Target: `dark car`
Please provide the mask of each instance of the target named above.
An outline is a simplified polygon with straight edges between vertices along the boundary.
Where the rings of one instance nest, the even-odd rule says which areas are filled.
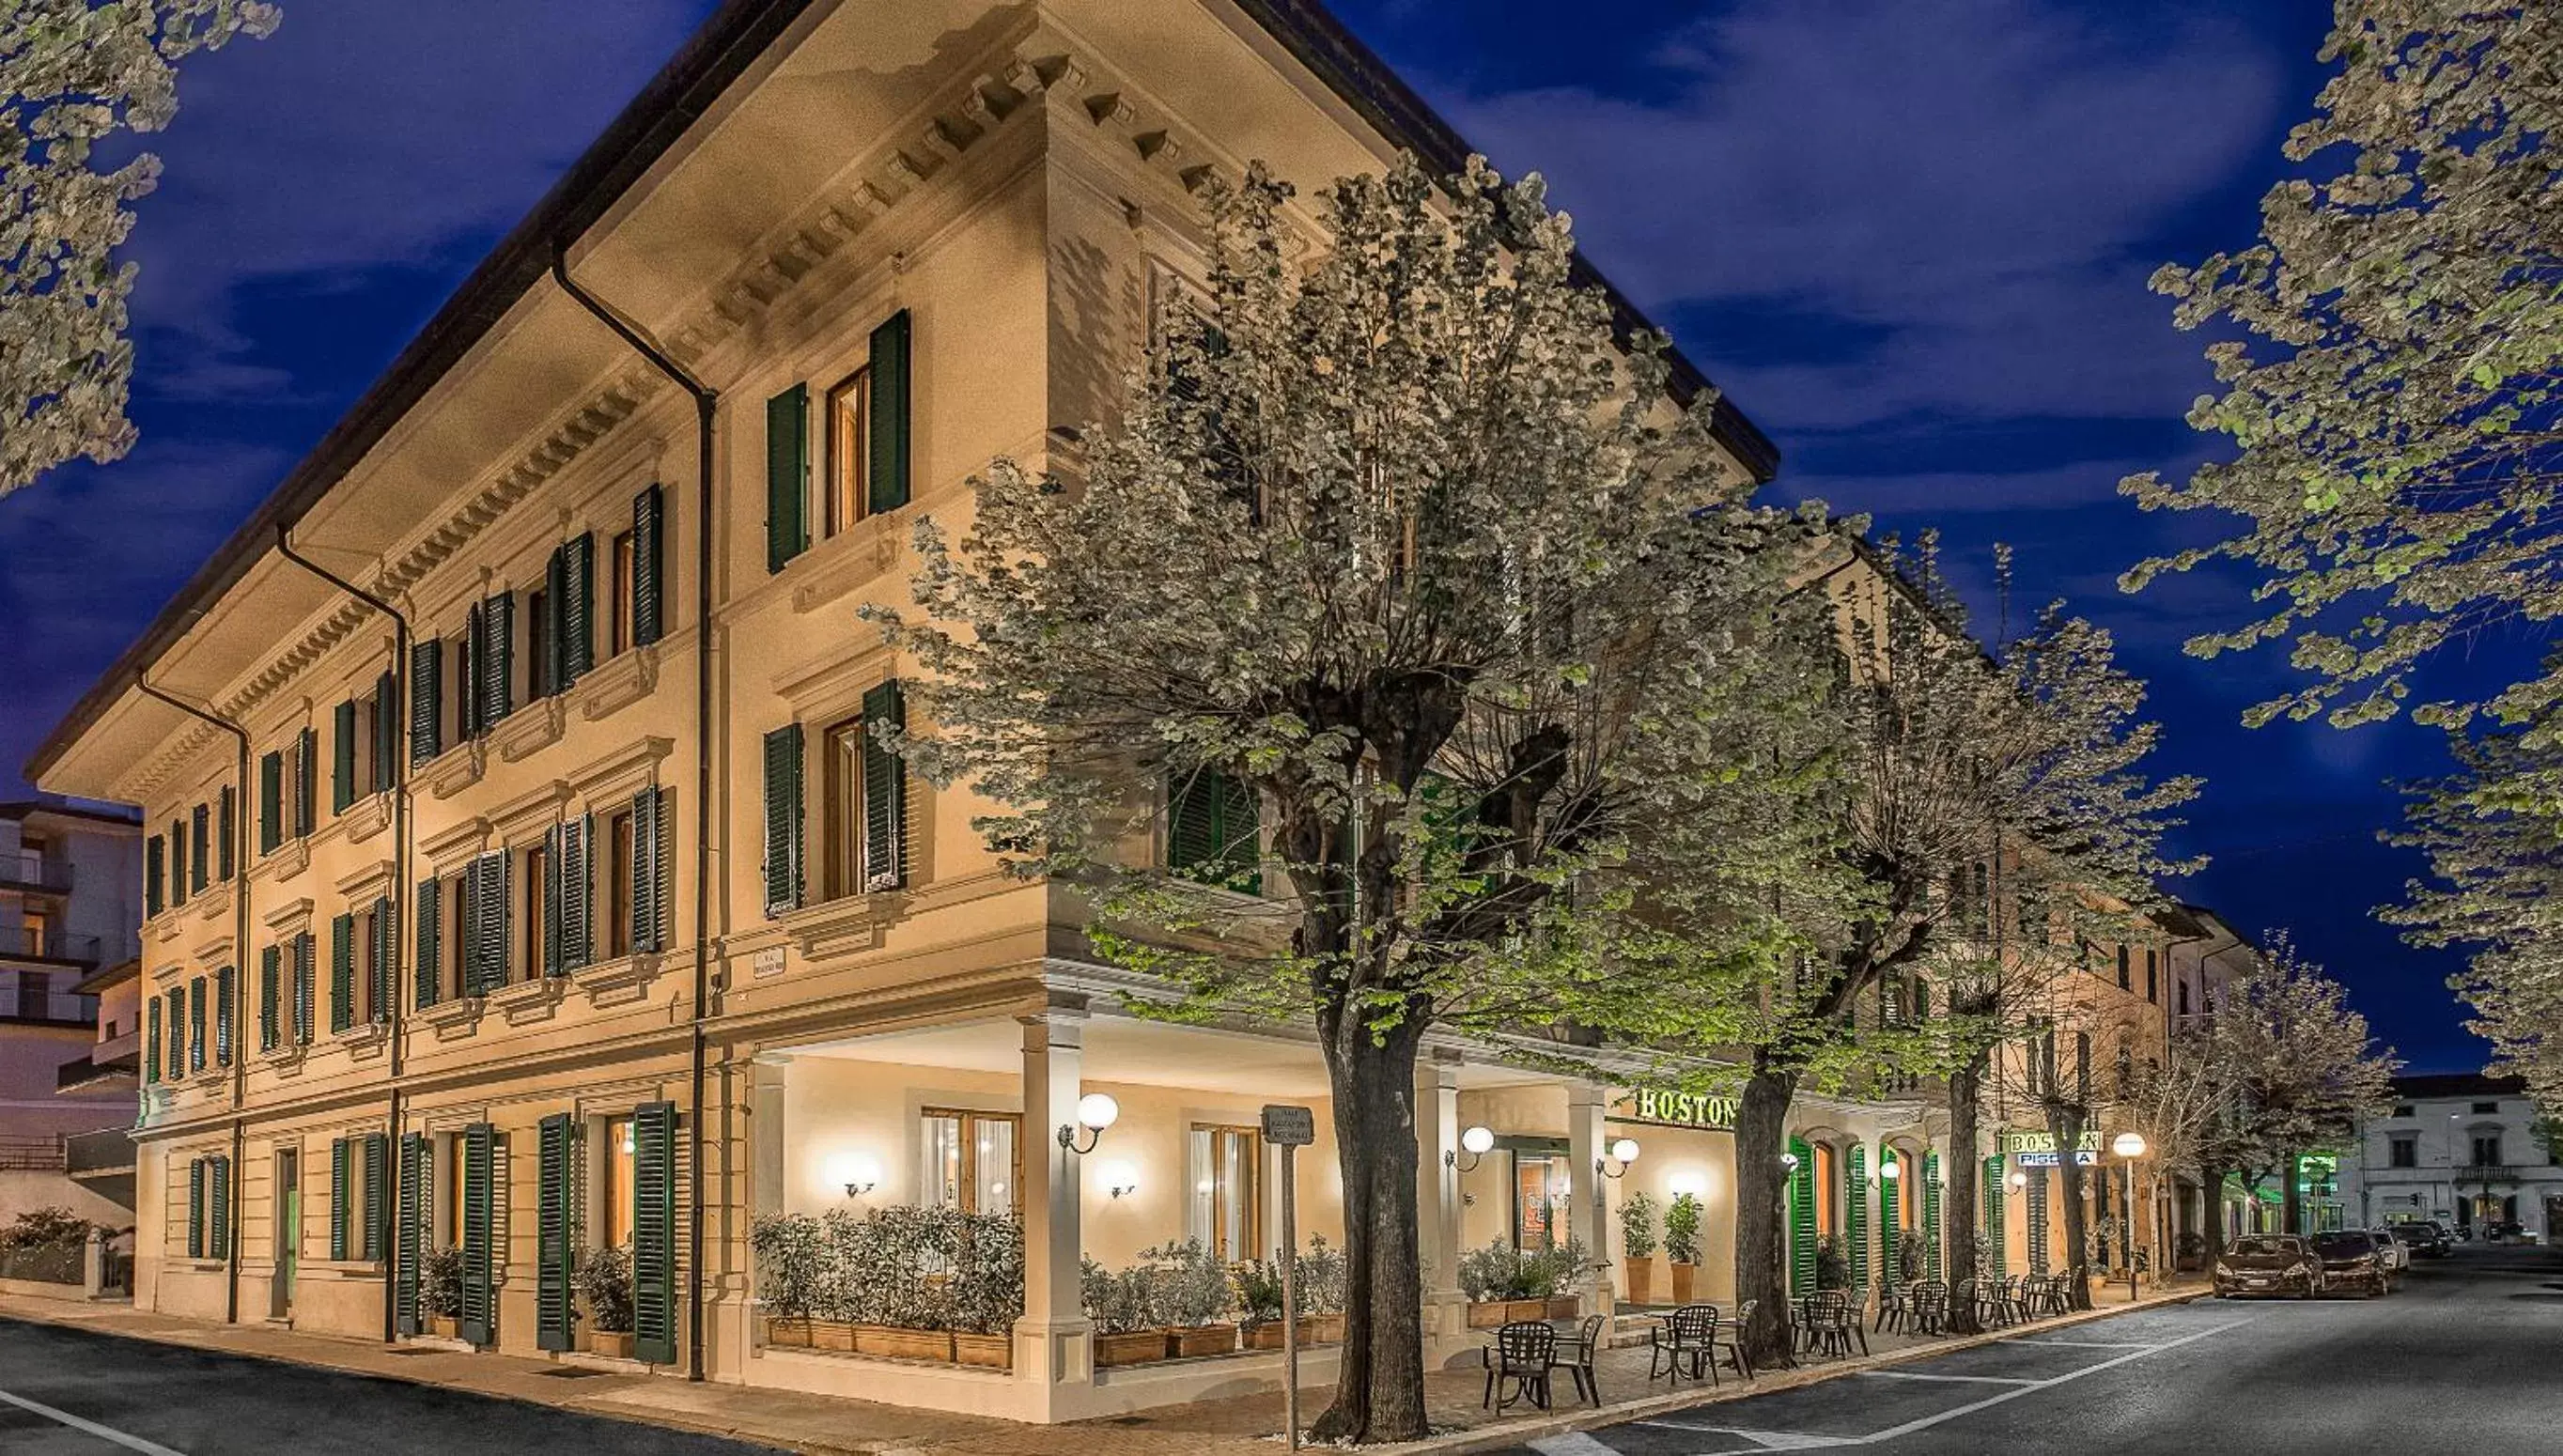
[[[2216,1295],[2228,1298],[2252,1296],[2288,1296],[2307,1298],[2322,1292],[2326,1283],[2321,1263],[2302,1237],[2282,1234],[2256,1234],[2237,1237],[2218,1258],[2213,1272]]]
[[[2435,1221],[2411,1220],[2391,1222],[2388,1228],[2407,1245],[2415,1257],[2448,1257],[2453,1247],[2453,1240],[2445,1227]]]
[[[2391,1293],[2393,1272],[2387,1257],[2377,1246],[2375,1237],[2365,1229],[2348,1229],[2316,1234],[2311,1245],[2319,1261],[2326,1289],[2358,1289],[2370,1296]]]

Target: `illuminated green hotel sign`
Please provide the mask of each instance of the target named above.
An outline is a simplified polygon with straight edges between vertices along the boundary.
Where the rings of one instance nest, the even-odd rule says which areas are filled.
[[[1696,1094],[1668,1089],[1639,1089],[1615,1101],[1610,1115],[1613,1120],[1725,1132],[1734,1131],[1739,1098],[1725,1094]]]
[[[2000,1151],[2005,1158],[2017,1166],[2028,1168],[2047,1168],[2060,1166],[2057,1141],[2053,1133],[2045,1131],[2005,1131],[2000,1138]],[[2076,1146],[2075,1161],[2078,1165],[2088,1166],[2098,1163],[2101,1139],[2096,1131],[2087,1130],[2079,1135]]]

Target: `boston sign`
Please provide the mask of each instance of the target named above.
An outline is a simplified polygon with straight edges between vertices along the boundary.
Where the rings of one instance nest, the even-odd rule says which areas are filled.
[[[1730,1132],[1734,1129],[1739,1099],[1728,1094],[1695,1094],[1673,1090],[1639,1089],[1613,1103],[1612,1120]]]
[[[2050,1131],[2005,1131],[2000,1137],[2000,1152],[2017,1166],[2027,1168],[2052,1168],[2060,1165],[2056,1138]],[[2077,1165],[2092,1166],[2098,1161],[2100,1144],[2098,1132],[2085,1130],[2077,1139],[2075,1161]]]

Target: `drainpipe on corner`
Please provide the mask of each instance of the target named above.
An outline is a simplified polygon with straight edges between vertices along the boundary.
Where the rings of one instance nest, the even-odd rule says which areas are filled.
[[[689,1199],[688,1379],[704,1379],[704,1102],[706,1079],[710,942],[709,900],[714,773],[712,753],[713,532],[715,517],[712,495],[714,425],[720,395],[694,378],[634,325],[575,283],[565,268],[566,241],[555,245],[551,273],[563,291],[695,401],[697,428],[696,707],[697,824],[693,906],[693,985],[690,1022]]]
[[[226,1213],[227,1323],[238,1323],[240,1216],[243,1195],[242,1157],[245,1138],[243,1110],[248,1050],[239,1025],[247,999],[247,960],[251,914],[249,899],[250,860],[248,838],[251,741],[247,731],[234,721],[180,700],[137,677],[139,691],[233,736],[237,746],[237,784],[230,844],[226,846],[232,855],[235,908],[235,939],[232,952],[234,983],[231,1025],[227,1028],[232,1047],[230,1207]]]
[[[406,615],[388,601],[352,583],[295,550],[288,525],[279,525],[277,540],[282,556],[390,619],[395,633],[392,672],[395,688],[392,764],[386,766],[394,779],[392,806],[394,844],[393,882],[386,897],[391,919],[392,966],[390,1005],[380,1008],[387,1020],[388,1089],[386,1135],[397,1159],[401,1114],[403,988],[412,983],[402,973],[404,957],[412,953],[412,937],[405,933],[404,914],[410,891],[410,800],[412,792],[409,753],[411,628]],[[383,1340],[387,1345],[397,1340],[397,1285],[399,1252],[395,1226],[397,1198],[382,1197],[379,1237],[384,1252],[383,1291]]]

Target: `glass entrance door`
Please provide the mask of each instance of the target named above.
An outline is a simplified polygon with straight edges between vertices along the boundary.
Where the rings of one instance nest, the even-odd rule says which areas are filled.
[[[282,1320],[292,1318],[301,1236],[301,1193],[298,1175],[298,1151],[281,1148],[276,1155],[276,1232],[275,1271],[272,1285],[271,1318]]]

